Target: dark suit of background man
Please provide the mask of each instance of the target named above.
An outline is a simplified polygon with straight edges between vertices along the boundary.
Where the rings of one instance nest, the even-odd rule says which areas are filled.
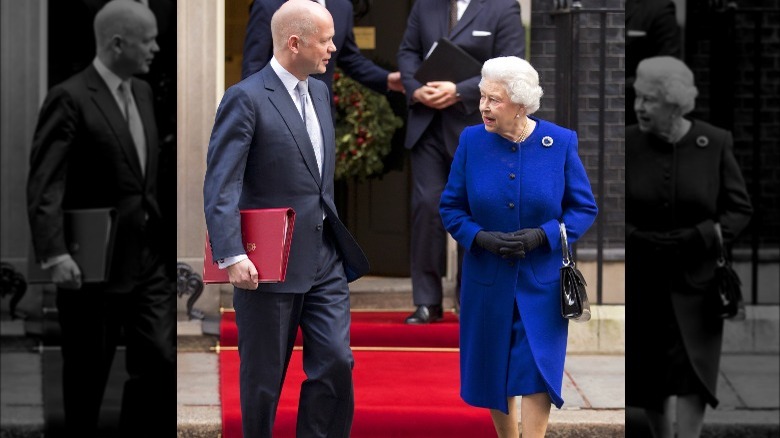
[[[325,82],[331,96],[334,71],[337,66],[353,79],[365,86],[379,93],[385,93],[389,90],[403,92],[399,72],[391,72],[374,64],[362,54],[356,44],[353,29],[353,6],[350,0],[319,0],[318,2],[327,8],[333,18],[335,34],[333,42],[337,50],[331,55],[335,62],[328,63],[324,73],[313,74],[312,76]],[[242,70],[242,79],[262,69],[270,60],[273,52],[270,24],[271,15],[287,0],[256,0],[251,3],[243,51]]]
[[[335,137],[326,84],[308,75],[323,72],[334,54],[332,17],[324,7],[308,0],[291,0],[283,4],[271,18],[274,58],[260,71],[227,89],[218,108],[209,144],[204,189],[204,208],[213,257],[235,285],[233,299],[239,338],[241,405],[244,437],[270,437],[283,381],[299,326],[303,335],[305,381],[301,388],[297,427],[298,436],[349,437],[354,407],[352,380],[353,357],[349,344],[350,311],[348,282],[368,272],[368,264],[362,251],[339,219],[334,204]],[[239,210],[290,206],[297,212],[285,282],[258,284],[258,272],[243,250]],[[310,29],[305,27],[306,21],[315,23]]]
[[[129,378],[124,387],[119,428],[128,436],[146,435],[175,433],[175,296],[159,256],[159,236],[160,210],[156,197],[158,143],[151,86],[131,75],[148,72],[158,47],[155,39],[157,32],[155,17],[145,5],[128,1],[114,0],[100,10],[94,20],[97,54],[90,66],[49,91],[41,109],[32,148],[27,189],[28,211],[36,259],[51,272],[57,288],[57,303],[62,336],[64,409],[68,436],[94,436],[104,391],[120,333],[124,336]],[[113,206],[117,211],[117,229],[109,281],[102,283],[82,283],[80,268],[68,254],[63,233],[63,209],[77,209]],[[125,86],[129,96],[121,91]]]
[[[525,37],[518,0],[417,0],[412,8],[397,58],[409,105],[405,147],[411,149],[412,185],[411,269],[414,304],[419,307],[407,318],[406,323],[418,324],[436,321],[442,317],[442,290],[443,262],[446,245],[446,236],[438,210],[440,198],[448,177],[451,164],[461,131],[467,126],[482,123],[478,108],[480,95],[478,86],[480,74],[458,83],[440,81],[422,84],[413,77],[432,45],[442,37],[448,38],[481,62],[500,56],[513,56],[524,57]]]

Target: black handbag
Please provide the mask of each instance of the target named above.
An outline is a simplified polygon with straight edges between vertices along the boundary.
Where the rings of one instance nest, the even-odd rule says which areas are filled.
[[[589,302],[586,291],[586,283],[581,273],[577,268],[568,245],[566,232],[564,223],[559,224],[563,258],[560,274],[561,317],[577,322],[588,322],[591,318],[591,314]]]
[[[715,229],[717,238],[718,252],[714,281],[714,290],[710,294],[710,301],[716,315],[724,319],[739,320],[745,320],[745,307],[741,288],[742,282],[734,270],[724,244],[720,224],[716,222]]]

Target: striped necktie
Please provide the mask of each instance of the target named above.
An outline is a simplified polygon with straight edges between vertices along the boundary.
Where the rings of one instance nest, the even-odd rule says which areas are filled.
[[[457,0],[450,0],[449,19],[449,32],[451,33],[452,30],[456,25],[458,21],[458,15]]]

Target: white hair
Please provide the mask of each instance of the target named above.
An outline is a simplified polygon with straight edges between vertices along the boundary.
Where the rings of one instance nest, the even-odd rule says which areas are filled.
[[[695,99],[698,94],[698,90],[694,83],[694,75],[685,63],[678,59],[670,56],[659,56],[644,59],[638,64],[636,74],[635,89],[638,83],[640,89],[644,83],[657,85],[665,102],[679,106],[683,115],[692,111],[695,105]]]
[[[540,106],[540,100],[543,94],[543,90],[539,85],[539,74],[525,59],[513,56],[506,56],[489,59],[482,66],[480,88],[484,81],[494,81],[503,84],[511,101],[524,106],[528,115],[538,110]]]

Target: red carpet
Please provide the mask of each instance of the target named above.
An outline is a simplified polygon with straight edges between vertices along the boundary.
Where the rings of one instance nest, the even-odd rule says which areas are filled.
[[[453,348],[459,347],[458,318],[451,312],[446,312],[442,321],[427,325],[408,325],[403,322],[410,312],[374,311],[353,311],[351,315],[351,346],[356,347],[377,347],[381,346],[404,347]],[[237,346],[237,329],[235,323],[235,313],[227,310],[222,316],[220,331],[220,346]],[[297,347],[302,345],[300,331],[296,343]]]
[[[355,391],[355,413],[351,437],[356,438],[478,437],[496,436],[488,411],[468,406],[459,398],[459,353],[451,347],[457,347],[458,322],[454,315],[448,314],[443,322],[424,326],[409,326],[402,322],[409,312],[352,312],[352,342],[355,364],[353,376]],[[220,352],[220,390],[221,394],[224,438],[242,437],[239,395],[239,359],[237,350],[229,348]],[[274,438],[294,437],[300,386],[305,378],[302,368],[302,352],[298,349],[293,354],[281,396],[274,429]],[[227,312],[223,314],[221,346],[236,340],[234,314]],[[445,350],[415,351],[402,350],[435,346]],[[366,347],[394,348],[390,350],[372,351]]]

